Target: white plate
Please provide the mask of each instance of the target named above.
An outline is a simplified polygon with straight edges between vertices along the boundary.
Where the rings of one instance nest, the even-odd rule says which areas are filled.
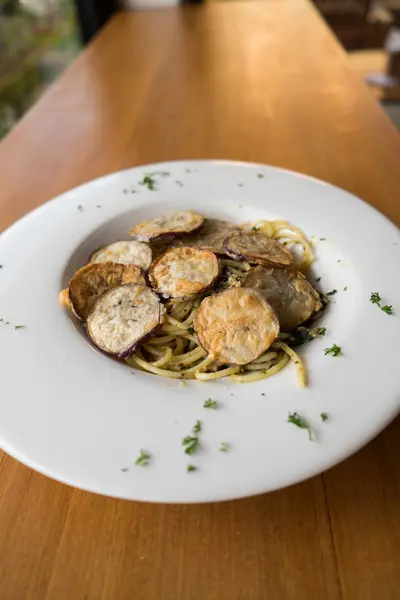
[[[47,475],[80,488],[120,498],[164,502],[195,502],[223,500],[266,492],[311,477],[345,458],[374,437],[399,411],[400,370],[399,365],[400,313],[400,240],[398,230],[378,212],[346,192],[305,176],[263,166],[219,161],[195,161],[146,166],[111,175],[68,192],[24,217],[0,237],[0,350],[0,444],[4,450],[31,467]],[[133,224],[173,209],[196,208],[204,214],[237,222],[282,218],[296,224],[314,239],[318,258],[314,268],[324,290],[339,290],[322,322],[328,333],[302,348],[310,379],[307,389],[298,389],[293,364],[271,379],[244,385],[226,381],[181,383],[136,371],[93,350],[81,330],[58,304],[58,293],[96,247],[125,236]],[[198,418],[202,422],[201,451],[192,457],[185,456],[180,442]],[[288,412],[296,411],[310,422],[316,441],[310,442],[306,432],[287,422]],[[384,303],[393,305],[395,315],[387,315],[369,301],[371,292],[379,292]],[[145,173],[168,172],[168,176],[159,176],[155,192],[139,184]],[[154,456],[150,467],[133,466],[141,447]],[[325,356],[323,349],[336,343],[342,347],[343,357]],[[207,410],[201,405],[208,396],[219,401],[219,410]],[[220,442],[229,442],[231,449],[226,453],[218,452]],[[197,472],[186,473],[188,462],[198,466]],[[330,418],[322,423],[321,412],[327,412]]]

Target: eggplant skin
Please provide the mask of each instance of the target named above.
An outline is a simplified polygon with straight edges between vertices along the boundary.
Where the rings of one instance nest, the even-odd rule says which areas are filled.
[[[181,299],[181,300],[193,298],[213,287],[220,274],[220,264],[215,254],[208,250],[183,246],[169,249],[157,258],[153,263],[150,269],[149,276],[151,284],[158,293],[165,298]]]
[[[301,273],[278,268],[268,268],[261,266],[256,266],[249,270],[242,281],[242,285],[248,287],[258,290],[266,299],[271,305],[277,313],[282,331],[288,332],[293,330],[301,324],[308,320],[311,316],[322,308],[322,304],[318,293]]]
[[[161,327],[164,319],[165,309],[154,291],[143,285],[131,283],[114,287],[105,292],[98,298],[89,315],[86,324],[88,337],[96,347],[105,353],[120,359],[127,358],[142,344],[148,339],[156,334]]]
[[[81,320],[85,320],[93,307],[98,297],[110,288],[126,283],[138,283],[146,286],[146,282],[141,268],[135,265],[125,265],[109,262],[102,263],[91,263],[80,269],[75,273],[70,282],[68,290],[70,299],[75,313]]]
[[[276,240],[267,236],[261,232],[249,231],[241,231],[232,234],[225,239],[223,243],[225,251],[231,258],[241,261],[247,261],[254,264],[261,264],[265,266],[278,267],[283,268],[289,266],[293,263],[293,256],[285,247]]]
[[[204,221],[204,216],[193,211],[181,211],[170,213],[146,222],[141,223],[132,228],[128,233],[136,240],[142,242],[166,241],[188,235],[200,228]]]
[[[245,365],[257,358],[269,348],[279,334],[279,323],[275,311],[258,291],[250,288],[236,287],[208,297],[203,300],[195,316],[194,323],[194,328],[200,343],[209,356],[219,365],[229,364],[238,365]]]

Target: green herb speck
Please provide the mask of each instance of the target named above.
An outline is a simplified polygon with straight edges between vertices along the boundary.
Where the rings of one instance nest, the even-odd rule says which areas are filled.
[[[201,430],[201,422],[198,420],[196,420],[195,424],[192,429],[192,432],[195,433],[199,433]]]
[[[191,464],[188,464],[187,467],[187,472],[192,472],[197,470],[197,467]]]
[[[135,462],[135,465],[142,466],[148,466],[151,456],[148,452],[142,449],[141,449],[138,457]]]
[[[197,449],[199,440],[197,436],[186,436],[186,437],[182,439],[182,446],[184,446],[184,451],[185,453],[190,455],[194,454]]]
[[[219,447],[219,451],[222,452],[228,452],[230,449],[230,444],[227,442],[221,442]]]
[[[324,351],[325,355],[331,355],[335,357],[342,355],[342,352],[341,347],[340,347],[335,344],[332,344],[334,345],[330,348],[325,348]]]
[[[323,413],[320,414],[321,418],[323,422],[327,420],[328,418],[328,414],[323,412]]]
[[[370,299],[370,303],[377,304],[380,309],[384,312],[389,315],[393,314],[393,312],[392,305],[386,305],[382,306],[381,303],[381,298],[379,294],[379,293],[374,292],[376,293],[371,293]]]
[[[27,327],[24,325],[18,325],[14,326],[14,328],[15,330]]]
[[[294,413],[288,415],[288,422],[293,424],[300,428],[305,429],[309,432],[308,433],[310,441],[313,441],[312,432],[312,431],[309,425],[306,420],[299,416],[298,413],[294,412]]]
[[[216,409],[217,407],[217,401],[210,398],[209,398],[204,402],[203,407],[206,408]]]

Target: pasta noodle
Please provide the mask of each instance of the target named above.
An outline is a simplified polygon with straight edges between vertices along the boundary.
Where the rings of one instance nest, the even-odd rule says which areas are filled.
[[[150,339],[126,361],[130,365],[159,376],[177,379],[196,379],[202,381],[216,380],[225,377],[240,383],[254,382],[271,377],[283,369],[289,361],[295,362],[300,387],[306,385],[306,377],[305,368],[297,353],[289,345],[290,334],[280,334],[278,339],[268,351],[247,365],[241,366],[226,365],[221,367],[216,366],[199,343],[193,328],[194,317],[202,299],[198,298],[194,300],[175,301],[171,300],[166,305],[167,313],[164,323],[158,334]],[[307,271],[314,259],[312,245],[301,230],[285,221],[269,221],[261,220],[253,224],[245,224],[244,227],[258,230],[288,246],[291,250],[297,247],[295,270]],[[222,267],[227,267],[238,276],[243,276],[251,267],[248,263],[225,258],[220,259]]]

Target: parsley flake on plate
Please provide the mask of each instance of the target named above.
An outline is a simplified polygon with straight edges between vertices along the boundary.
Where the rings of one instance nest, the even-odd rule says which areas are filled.
[[[308,434],[310,441],[313,441],[312,432],[312,431],[309,425],[305,419],[300,416],[297,412],[293,412],[295,413],[289,413],[288,418],[288,422],[293,424],[300,428],[308,430]]]
[[[379,294],[380,293],[375,292],[371,294],[370,299],[370,303],[377,304],[380,309],[384,312],[389,315],[392,315],[393,313],[392,305],[386,305],[382,306],[381,303],[381,298]]]
[[[221,442],[219,447],[219,451],[222,452],[228,452],[230,448],[230,444],[227,442]]]
[[[188,473],[191,472],[196,471],[197,469],[197,467],[191,464],[188,464],[186,469]]]
[[[324,412],[320,414],[320,416],[323,422],[327,420],[328,418],[328,414]]]
[[[339,356],[342,354],[341,347],[340,347],[335,344],[332,344],[334,345],[330,348],[326,348],[324,349],[325,355],[331,355],[335,357]]]
[[[213,399],[209,398],[204,402],[203,407],[206,408],[216,409],[218,404],[216,400],[211,400]]]
[[[148,452],[142,449],[141,449],[138,457],[135,462],[135,465],[142,466],[148,466],[151,456]]]
[[[182,446],[184,446],[184,452],[187,454],[191,455],[195,453],[197,449],[199,441],[197,436],[186,436],[186,437],[182,439]]]

